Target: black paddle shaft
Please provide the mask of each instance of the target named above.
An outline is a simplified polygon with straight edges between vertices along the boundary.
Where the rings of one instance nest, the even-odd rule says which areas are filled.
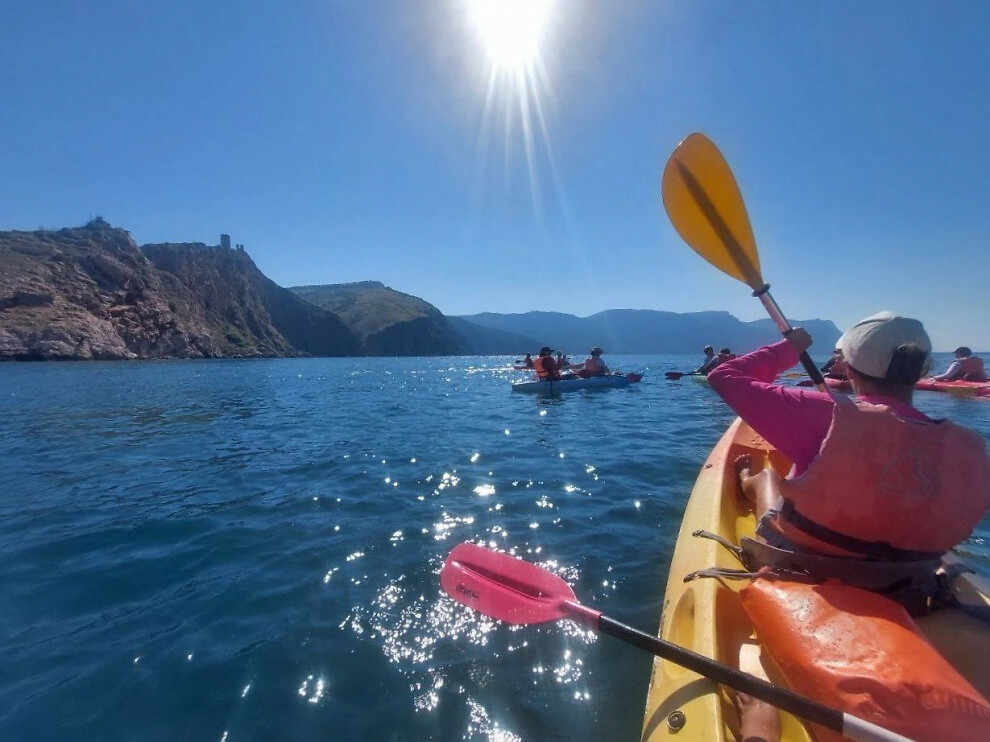
[[[649,634],[640,631],[602,615],[599,619],[598,629],[602,632],[674,663],[735,690],[743,692],[808,721],[839,732],[843,731],[843,714],[835,710],[756,677],[745,673]]]
[[[785,337],[794,329],[790,324],[769,292],[770,284],[764,284],[761,288],[753,291],[753,296],[759,298],[773,321],[781,333]],[[806,372],[816,387],[825,389],[825,382],[821,372],[814,363],[806,351],[801,353],[800,360]]]

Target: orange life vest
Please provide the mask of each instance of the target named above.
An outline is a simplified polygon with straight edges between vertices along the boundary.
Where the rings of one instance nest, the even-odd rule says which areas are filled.
[[[949,422],[925,423],[899,419],[887,406],[845,402],[835,404],[832,423],[818,456],[801,476],[780,482],[786,505],[772,523],[794,544],[823,554],[897,560],[917,558],[946,551],[967,538],[990,506],[990,462],[982,436]]]
[[[742,604],[762,643],[794,691],[920,742],[967,742],[990,739],[990,703],[931,646],[901,606],[879,594],[831,581],[815,585],[759,578],[741,591]],[[845,739],[839,734],[815,725],[815,738],[821,742],[831,742]]]
[[[534,365],[533,367],[538,379],[559,379],[560,375],[552,358],[548,357],[539,357],[533,359]],[[544,362],[549,359],[553,368],[553,371],[545,367]]]
[[[970,356],[960,360],[960,368],[961,372],[959,378],[969,381],[983,382],[988,380],[984,367],[984,362],[980,357]]]

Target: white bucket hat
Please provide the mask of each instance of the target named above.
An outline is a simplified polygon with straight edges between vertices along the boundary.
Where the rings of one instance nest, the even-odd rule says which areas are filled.
[[[857,322],[840,337],[836,347],[842,351],[845,361],[857,371],[875,378],[884,379],[894,353],[899,346],[907,344],[915,344],[928,355],[931,351],[931,342],[921,322],[914,319],[898,316],[889,311],[883,311]]]

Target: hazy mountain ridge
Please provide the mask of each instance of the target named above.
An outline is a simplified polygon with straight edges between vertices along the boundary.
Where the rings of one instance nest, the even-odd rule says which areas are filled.
[[[770,319],[742,322],[727,312],[713,311],[681,314],[654,310],[613,309],[582,318],[554,312],[531,312],[520,314],[486,313],[457,317],[461,320],[491,329],[535,338],[538,342],[526,350],[537,350],[542,344],[571,353],[583,353],[595,345],[603,346],[607,353],[636,354],[677,353],[697,353],[707,343],[717,348],[728,347],[738,354],[780,339],[780,333]],[[816,347],[832,348],[841,333],[832,321],[812,319],[792,322],[804,326],[815,338]]]

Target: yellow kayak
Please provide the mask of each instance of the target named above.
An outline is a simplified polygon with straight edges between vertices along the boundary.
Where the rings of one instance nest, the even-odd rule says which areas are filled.
[[[684,583],[684,575],[710,567],[739,568],[739,564],[729,551],[711,539],[693,537],[691,533],[702,528],[737,544],[743,536],[753,536],[756,524],[751,507],[737,495],[737,477],[733,461],[742,453],[752,454],[754,470],[769,464],[783,475],[790,469],[791,463],[738,418],[717,444],[701,470],[686,507],[672,559],[661,616],[661,638],[725,664],[765,678],[785,688],[786,683],[762,648],[740,603],[739,592],[749,582],[703,578]],[[738,740],[738,721],[731,695],[716,683],[661,658],[654,659],[642,733],[642,740],[675,740],[679,742],[718,742]],[[964,678],[986,697],[990,697],[990,625],[957,608],[943,608],[917,621],[924,635]],[[965,572],[953,582],[953,592],[961,603],[990,612],[990,580]],[[781,712],[783,742],[813,742],[813,736],[797,718]]]

